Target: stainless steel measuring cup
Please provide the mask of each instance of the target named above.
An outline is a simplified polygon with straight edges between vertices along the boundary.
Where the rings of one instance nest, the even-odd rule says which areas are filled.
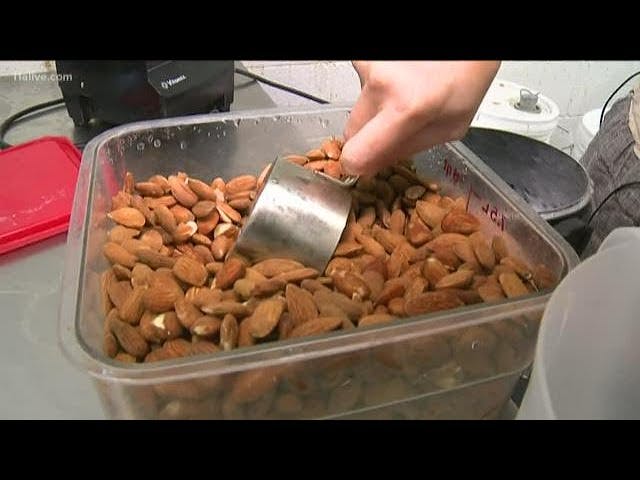
[[[346,187],[353,185],[358,178],[350,178],[345,181],[333,179],[325,175],[303,168],[279,157],[274,163],[268,176],[254,203],[235,245],[235,251],[257,261],[272,257],[290,258],[323,272],[335,250],[346,225],[351,205],[351,195]]]

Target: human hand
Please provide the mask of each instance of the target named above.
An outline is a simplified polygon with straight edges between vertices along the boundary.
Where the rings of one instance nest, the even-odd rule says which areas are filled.
[[[435,145],[462,138],[466,133],[470,124],[500,65],[498,61],[453,61],[443,62],[421,61],[410,62],[388,61],[360,61],[352,63],[360,78],[362,88],[361,93],[349,117],[344,134],[346,142],[342,151],[342,166],[346,173],[356,175],[374,174],[383,168]]]

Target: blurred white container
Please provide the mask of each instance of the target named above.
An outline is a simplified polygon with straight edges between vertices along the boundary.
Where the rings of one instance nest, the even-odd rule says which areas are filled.
[[[572,157],[582,163],[581,160],[587,148],[599,130],[600,124],[600,117],[602,112],[602,108],[598,108],[590,111],[583,116],[574,132],[573,138],[574,147],[572,151]]]
[[[640,283],[637,276],[640,271],[640,228],[618,228],[605,239],[597,253],[578,266],[564,278],[551,297],[542,320],[531,379],[516,419],[640,419]]]
[[[505,80],[495,79],[484,98],[470,126],[507,131],[525,136],[548,143],[554,130],[557,126],[560,112],[557,104],[552,100],[524,86]]]

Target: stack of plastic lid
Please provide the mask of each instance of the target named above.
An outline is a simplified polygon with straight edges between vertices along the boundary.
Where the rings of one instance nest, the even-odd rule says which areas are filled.
[[[4,253],[64,232],[68,229],[69,222],[75,191],[81,153],[68,139],[61,137],[45,137],[0,151],[0,176],[3,180],[3,185],[0,189],[0,254]]]
[[[558,123],[559,115],[559,108],[555,102],[549,98],[524,86],[504,80],[496,79],[489,89],[473,121],[471,126],[506,131],[522,135],[544,142],[549,143],[550,138]]]

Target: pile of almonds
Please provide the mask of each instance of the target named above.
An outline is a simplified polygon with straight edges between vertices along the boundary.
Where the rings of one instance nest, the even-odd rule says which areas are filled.
[[[553,286],[557,279],[543,264],[532,267],[510,253],[502,235],[488,239],[480,231],[480,221],[466,211],[465,199],[440,195],[438,185],[419,177],[409,161],[381,171],[375,178],[361,178],[352,190],[353,206],[342,239],[324,273],[292,260],[277,257],[253,264],[245,258],[230,253],[249,210],[269,170],[269,164],[258,177],[244,174],[226,181],[219,177],[207,182],[181,172],[166,177],[157,174],[139,183],[127,172],[123,188],[113,198],[109,217],[114,223],[102,252],[112,266],[101,274],[102,303],[105,315],[104,354],[123,362],[150,362],[236,349],[266,342],[321,334],[335,330],[357,328],[466,305],[512,298]],[[340,179],[340,141],[332,137],[305,155],[289,155],[288,160]]]

